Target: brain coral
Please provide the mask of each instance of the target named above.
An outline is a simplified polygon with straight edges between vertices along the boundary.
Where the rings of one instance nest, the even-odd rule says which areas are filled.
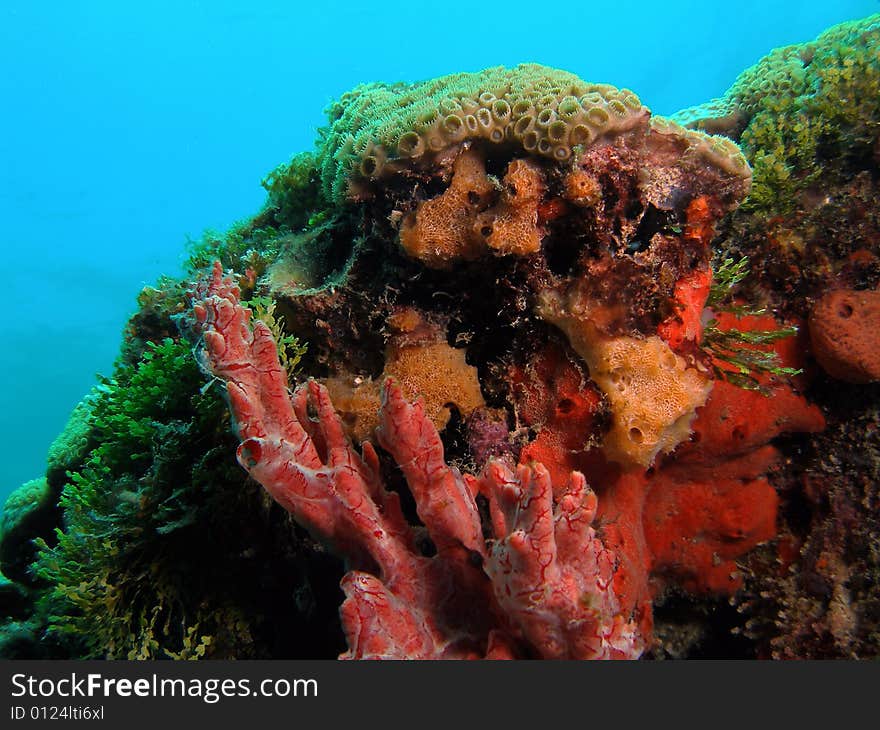
[[[491,144],[504,144],[550,160],[565,161],[572,157],[573,149],[642,125],[651,114],[633,92],[606,84],[587,83],[571,73],[534,64],[523,64],[510,69],[500,66],[473,73],[459,73],[417,83],[370,83],[346,93],[328,108],[329,126],[324,129],[318,153],[323,189],[328,199],[340,203],[349,198],[367,196],[371,182],[422,161],[431,162],[437,154],[467,140],[483,140]],[[739,159],[739,151],[727,151]],[[743,159],[740,169],[748,170]]]

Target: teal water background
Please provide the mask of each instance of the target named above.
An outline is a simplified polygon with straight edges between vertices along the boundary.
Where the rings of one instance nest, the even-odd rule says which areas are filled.
[[[364,81],[416,80],[454,72],[530,61],[563,68],[589,80],[629,87],[655,112],[663,115],[722,94],[740,72],[777,46],[809,41],[832,24],[880,12],[880,0],[709,3],[695,2],[530,3],[513,0],[504,3],[310,2],[154,0],[147,2],[0,0],[0,246],[4,267],[5,306],[0,318],[3,376],[0,388],[0,502],[24,480],[42,475],[47,448],[78,401],[96,383],[95,373],[110,374],[122,331],[140,289],[162,274],[179,275],[187,237],[198,238],[206,228],[220,230],[258,210],[265,197],[259,182],[268,171],[300,150],[310,149],[325,106],[344,91]]]

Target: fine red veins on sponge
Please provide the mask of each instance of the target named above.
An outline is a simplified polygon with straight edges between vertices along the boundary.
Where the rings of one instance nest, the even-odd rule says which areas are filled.
[[[561,501],[553,508],[549,473],[539,464],[520,466],[514,475],[502,462],[490,461],[479,477],[463,476],[445,463],[442,444],[420,401],[409,403],[391,378],[384,383],[378,436],[403,473],[437,553],[429,558],[419,552],[396,495],[385,490],[375,449],[366,441],[359,455],[346,437],[325,389],[313,381],[300,385],[288,400],[286,379],[267,328],[258,322],[252,326],[230,279],[224,279],[218,263],[209,281],[197,290],[194,312],[204,339],[206,363],[215,376],[225,381],[240,437],[238,460],[294,518],[343,557],[351,568],[341,583],[346,596],[340,612],[349,648],[342,658],[461,658],[535,656],[550,658],[636,658],[645,643],[632,622],[621,612],[611,587],[614,559],[590,527],[597,501],[579,473],[573,473]],[[488,542],[483,537],[475,496],[479,488],[490,500],[495,539]]]

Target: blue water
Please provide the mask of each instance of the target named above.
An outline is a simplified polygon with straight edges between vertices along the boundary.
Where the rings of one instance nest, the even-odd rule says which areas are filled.
[[[222,229],[258,210],[265,196],[259,184],[265,173],[297,151],[310,148],[327,102],[358,83],[371,80],[414,80],[454,72],[532,61],[567,69],[586,79],[630,87],[657,113],[666,114],[721,94],[740,72],[774,47],[809,40],[830,25],[880,11],[880,0],[710,3],[574,2],[561,13],[540,2],[462,4],[388,1],[365,10],[362,2],[320,2],[305,10],[293,2],[154,0],[141,6],[116,0],[0,0],[0,244],[5,266],[5,312],[0,320],[4,375],[0,396],[0,499],[25,480],[42,474],[46,449],[99,372],[109,374],[124,325],[140,288],[163,274],[179,274],[186,237],[197,238],[207,228]]]

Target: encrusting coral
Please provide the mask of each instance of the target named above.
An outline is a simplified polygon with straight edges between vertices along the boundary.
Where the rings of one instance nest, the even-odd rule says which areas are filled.
[[[493,144],[512,142],[526,152],[560,161],[569,160],[575,146],[588,144],[605,135],[624,131],[647,114],[636,94],[605,84],[589,84],[570,73],[534,64],[522,64],[512,69],[497,67],[471,74],[459,73],[415,84],[365,84],[345,94],[327,110],[330,124],[321,147],[323,185],[328,197],[338,202],[348,195],[366,195],[371,182],[410,166],[414,160],[431,165],[435,156],[460,143],[471,140],[485,140]]]
[[[855,159],[873,146],[876,139],[874,129],[880,118],[874,101],[880,93],[880,63],[876,51],[876,40],[880,27],[880,14],[863,19],[840,24],[824,32],[813,42],[779,48],[742,73],[722,98],[675,114],[674,119],[691,127],[730,136],[739,141],[755,170],[756,189],[746,206],[781,213],[789,212],[796,201],[794,196],[816,182],[818,176],[828,172],[823,162],[836,156]]]
[[[875,477],[879,472],[875,294],[880,286],[880,215],[877,211],[877,17],[833,29],[810,45],[778,51],[746,73],[714,110],[658,118],[631,92],[537,65],[500,67],[421,82],[362,85],[332,104],[315,148],[267,175],[265,209],[224,235],[210,234],[192,250],[187,279],[143,290],[116,373],[91,400],[72,448],[52,466],[46,482],[62,505],[4,527],[0,558],[13,574],[0,592],[10,606],[9,648],[41,656],[444,658],[621,658],[677,656],[875,656],[880,594]]]

